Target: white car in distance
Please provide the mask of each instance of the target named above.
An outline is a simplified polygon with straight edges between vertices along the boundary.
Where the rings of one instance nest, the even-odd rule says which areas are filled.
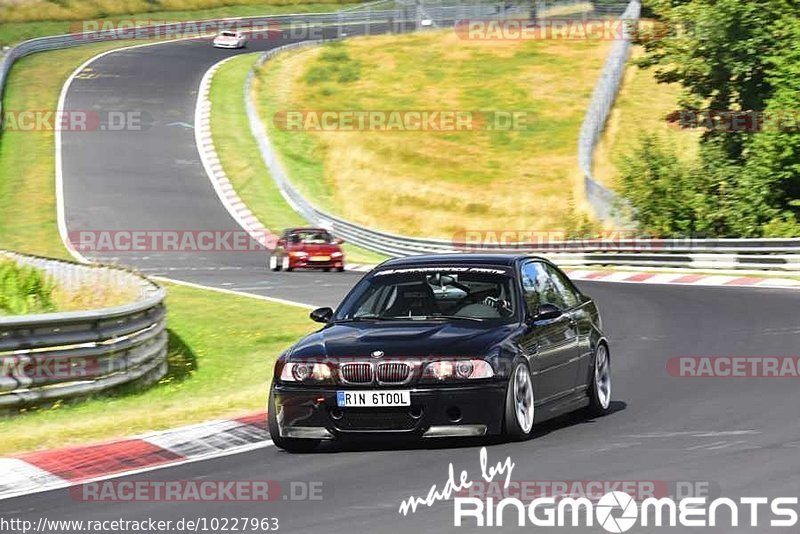
[[[242,32],[226,31],[221,31],[214,39],[212,43],[215,48],[231,48],[236,49],[246,47],[246,38]]]

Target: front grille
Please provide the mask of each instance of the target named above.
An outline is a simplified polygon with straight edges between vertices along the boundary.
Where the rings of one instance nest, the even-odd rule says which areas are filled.
[[[410,365],[403,363],[380,363],[377,368],[377,377],[378,381],[388,384],[395,383],[402,383],[406,381],[410,372]]]
[[[341,366],[342,377],[346,382],[359,384],[371,383],[373,378],[372,375],[372,367],[370,363],[346,363]]]
[[[414,428],[418,420],[411,417],[408,412],[408,407],[402,408],[388,408],[382,409],[368,408],[364,409],[354,408],[347,408],[343,410],[343,415],[341,419],[335,422],[336,426],[343,430],[361,431],[380,430],[384,431],[399,430],[409,430]]]

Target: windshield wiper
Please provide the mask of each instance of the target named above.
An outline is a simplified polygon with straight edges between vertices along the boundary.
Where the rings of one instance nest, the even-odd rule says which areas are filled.
[[[400,319],[405,319],[405,317],[387,317],[371,315],[364,315],[366,316],[361,316],[350,318],[333,321],[335,323],[361,322],[380,321],[388,321]]]
[[[465,320],[477,322],[483,322],[485,319],[474,317],[467,316],[445,315],[431,315],[429,316],[415,316],[405,317],[403,318],[414,320],[452,320],[450,319],[459,320]]]
[[[366,322],[373,321],[414,321],[437,320],[465,320],[477,322],[483,322],[485,319],[466,316],[439,315],[393,316],[382,316],[366,315],[362,316],[334,321],[336,323],[358,322],[362,321]]]
[[[466,321],[474,321],[478,323],[481,323],[486,320],[479,317],[471,317],[464,315],[430,315],[425,318],[430,319],[460,319]]]

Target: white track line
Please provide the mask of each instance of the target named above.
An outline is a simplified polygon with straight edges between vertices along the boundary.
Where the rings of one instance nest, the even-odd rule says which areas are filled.
[[[193,288],[213,291],[226,294],[250,298],[270,302],[298,307],[311,310],[318,308],[319,306],[300,302],[250,293],[216,287],[214,286],[208,286],[160,276],[150,276],[149,278],[159,281],[172,283]]]
[[[60,128],[56,128],[55,133],[55,188],[58,230],[63,244],[72,257],[82,263],[93,263],[74,248],[69,239],[64,206],[63,183],[62,137]],[[175,43],[173,42],[198,39],[195,37],[164,41],[143,43],[116,48],[102,52],[88,59],[72,72],[62,87],[57,104],[57,110],[64,110],[67,93],[75,77],[93,62],[113,53],[144,47]]]

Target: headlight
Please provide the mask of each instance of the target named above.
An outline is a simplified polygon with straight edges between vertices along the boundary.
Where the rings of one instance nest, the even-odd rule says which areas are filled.
[[[288,255],[295,257],[304,257],[308,256],[308,253],[307,252],[299,251],[293,251],[288,253],[290,254]]]
[[[337,258],[342,256],[344,254],[341,252],[333,252],[331,255],[332,258]]]
[[[430,362],[424,369],[422,375],[422,380],[435,382],[447,380],[468,380],[475,379],[490,378],[494,376],[494,371],[489,363],[480,359],[465,359],[463,360],[449,360]]]
[[[321,363],[289,362],[284,365],[280,377],[281,381],[286,382],[328,382],[332,377],[332,373],[330,368],[327,364]]]

